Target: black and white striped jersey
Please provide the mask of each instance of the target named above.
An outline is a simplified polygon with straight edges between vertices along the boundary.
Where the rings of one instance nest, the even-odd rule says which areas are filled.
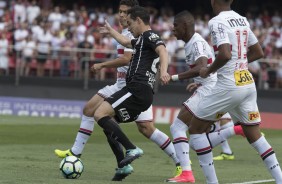
[[[135,82],[144,84],[151,87],[153,89],[154,84],[156,80],[155,77],[156,77],[157,69],[159,61],[159,56],[155,51],[156,48],[161,45],[165,45],[161,38],[160,37],[157,33],[151,30],[147,30],[149,31],[146,31],[137,38],[136,39],[132,39],[131,42],[133,49],[133,53],[129,67],[128,72],[127,70],[126,82],[129,83]]]

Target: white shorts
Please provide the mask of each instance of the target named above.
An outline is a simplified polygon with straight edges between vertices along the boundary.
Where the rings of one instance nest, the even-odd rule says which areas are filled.
[[[260,116],[257,105],[257,95],[255,87],[251,88],[247,88],[238,90],[227,90],[218,88],[214,88],[211,93],[203,97],[203,98],[199,104],[196,112],[194,113],[197,118],[208,121],[218,121],[228,111],[234,123],[244,124],[251,125],[260,124]]]
[[[123,88],[126,84],[124,83],[120,83],[116,82],[116,83],[112,85],[108,85],[98,91],[98,95],[104,98],[106,98],[110,96]],[[147,110],[141,113],[135,121],[136,122],[144,122],[153,121],[153,113],[152,104]]]
[[[213,87],[214,85],[213,83],[209,85],[206,85],[208,84],[198,87],[197,89],[190,98],[186,100],[183,104],[186,108],[188,110],[193,114],[195,113],[198,107],[198,105],[204,96],[210,93],[210,91]]]

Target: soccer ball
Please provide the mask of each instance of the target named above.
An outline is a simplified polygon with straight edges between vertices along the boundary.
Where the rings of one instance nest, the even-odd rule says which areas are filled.
[[[76,179],[80,177],[83,171],[84,167],[83,163],[82,163],[81,159],[74,156],[68,156],[62,160],[60,164],[60,169],[62,173],[63,176],[68,179]]]

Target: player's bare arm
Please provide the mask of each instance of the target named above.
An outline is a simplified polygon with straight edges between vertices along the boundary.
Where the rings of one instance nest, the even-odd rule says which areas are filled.
[[[93,64],[91,68],[91,71],[94,72],[101,70],[103,68],[115,68],[128,65],[130,61],[132,56],[132,52],[124,52],[124,54],[122,56],[112,60],[103,62],[101,63]]]
[[[167,72],[168,66],[168,53],[164,45],[159,45],[155,50],[158,55],[159,55],[160,61],[160,78],[163,84],[168,84],[170,80],[170,76]]]
[[[181,80],[197,77],[200,75],[200,69],[204,67],[206,68],[207,67],[207,63],[208,59],[207,57],[201,57],[196,60],[196,64],[195,67],[194,67],[189,70],[182,73],[178,74],[178,79]]]
[[[200,84],[198,84],[193,82],[189,84],[188,84],[186,88],[186,90],[190,92],[194,91],[198,88]]]
[[[106,19],[105,22],[105,23],[104,27],[100,27],[99,29],[101,34],[102,33],[108,33],[122,45],[125,47],[130,48],[132,48],[131,41],[130,39],[124,36],[111,27],[111,26],[107,21]]]
[[[254,61],[264,57],[264,54],[262,49],[259,43],[257,43],[253,45],[248,48],[249,49],[247,53],[247,58],[249,63],[253,62]]]
[[[218,47],[219,51],[215,59],[215,60],[211,66],[207,68],[201,68],[200,72],[200,76],[203,78],[205,78],[209,76],[209,74],[216,72],[219,68],[223,67],[231,58],[232,57],[230,48],[230,44],[223,44]]]

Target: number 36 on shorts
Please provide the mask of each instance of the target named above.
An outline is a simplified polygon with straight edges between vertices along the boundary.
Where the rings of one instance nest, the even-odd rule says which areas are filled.
[[[241,86],[250,84],[254,82],[253,78],[249,71],[247,70],[236,70],[234,73],[234,75],[236,86]]]

